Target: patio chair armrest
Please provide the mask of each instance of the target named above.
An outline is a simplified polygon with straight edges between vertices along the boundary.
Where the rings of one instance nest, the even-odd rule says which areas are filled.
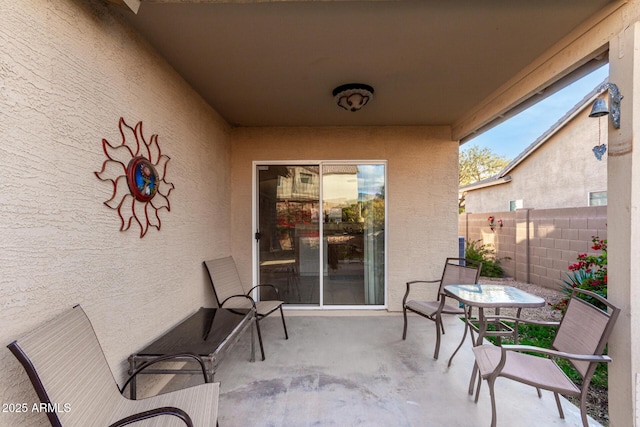
[[[233,298],[243,298],[248,299],[251,303],[255,312],[256,308],[256,307],[254,299],[251,296],[242,294],[237,294],[239,295],[234,295],[230,296],[223,301],[222,302],[219,307],[223,307],[225,303]]]
[[[583,361],[590,362],[611,362],[612,360],[609,356],[603,355],[595,355],[573,354],[540,347],[525,345],[504,345],[500,347],[501,349],[501,356],[500,360],[493,370],[489,375],[489,380],[495,380],[501,373],[506,363],[507,355],[510,351],[525,352],[531,352],[546,355],[555,358],[560,358]]]
[[[174,416],[182,420],[187,427],[193,427],[193,422],[187,413],[181,409],[174,407],[162,407],[134,414],[124,418],[110,425],[109,427],[120,427],[155,417],[165,415]]]
[[[418,283],[438,283],[442,280],[438,279],[436,280],[414,280],[407,282],[406,281],[407,287],[408,287],[413,284]]]
[[[490,316],[485,316],[486,321],[504,320],[516,322],[521,323],[525,323],[537,325],[542,326],[559,326],[560,322],[556,321],[543,321],[532,319],[528,319],[511,316],[495,315]]]
[[[596,355],[580,354],[568,353],[550,349],[526,345],[502,345],[502,357],[504,358],[508,351],[529,352],[533,352],[550,356],[555,357],[573,360],[591,362],[603,362],[608,363],[613,360],[607,355]]]
[[[269,287],[273,289],[275,293],[278,300],[280,299],[279,292],[276,286],[275,286],[271,284],[260,284],[251,288],[247,293],[247,295],[250,295],[253,290],[262,287]]]
[[[410,292],[411,286],[411,285],[416,284],[430,284],[439,283],[442,281],[439,279],[437,280],[414,280],[406,282],[406,290],[405,294],[403,298],[403,307],[406,303],[406,301]]]
[[[153,360],[147,361],[131,372],[129,377],[120,389],[120,393],[122,394],[131,381],[142,371],[152,365],[156,363],[166,361],[180,357],[184,358],[185,357],[193,359],[199,363],[202,371],[205,382],[206,384],[208,381],[205,365],[203,359],[199,356],[195,354],[189,353],[179,353],[175,354],[159,356]]]

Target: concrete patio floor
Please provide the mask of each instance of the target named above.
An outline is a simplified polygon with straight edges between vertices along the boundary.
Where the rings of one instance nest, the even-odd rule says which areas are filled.
[[[256,338],[256,363],[249,363],[250,334],[246,333],[219,366],[215,379],[221,383],[219,425],[225,427],[367,426],[448,426],[490,426],[491,410],[488,388],[484,382],[478,404],[467,392],[473,360],[469,337],[448,369],[447,361],[462,336],[463,324],[453,316],[447,316],[439,360],[434,360],[435,326],[433,322],[414,316],[410,317],[407,341],[401,339],[403,322],[401,314],[369,314],[349,315],[345,313],[285,312],[290,339],[285,341],[280,316],[272,316],[261,321],[267,361],[261,362]],[[496,384],[498,426],[582,426],[579,409],[563,398],[565,420],[559,418],[553,395],[546,391],[540,400],[533,388],[500,378]],[[600,426],[591,420],[591,426]]]

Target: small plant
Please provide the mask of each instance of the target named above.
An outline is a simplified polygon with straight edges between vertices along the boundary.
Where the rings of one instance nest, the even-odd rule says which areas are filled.
[[[592,236],[592,249],[596,251],[601,251],[600,255],[588,255],[585,253],[579,254],[577,258],[578,262],[569,266],[570,273],[567,273],[567,277],[564,281],[566,297],[551,307],[562,311],[566,310],[569,297],[574,288],[589,290],[606,298],[607,296],[607,239],[602,240],[597,236]],[[601,308],[606,310],[606,307],[598,301],[587,296],[579,295],[580,297]]]
[[[504,271],[499,264],[501,260],[496,257],[495,252],[491,245],[483,244],[481,240],[467,242],[465,254],[465,258],[483,263],[482,264],[481,275],[487,277],[504,277]]]
[[[567,279],[563,280],[563,282],[567,289],[571,288],[578,287],[584,282],[588,279],[593,278],[593,273],[589,271],[583,270],[579,270],[575,271],[571,271],[571,273],[567,273]]]

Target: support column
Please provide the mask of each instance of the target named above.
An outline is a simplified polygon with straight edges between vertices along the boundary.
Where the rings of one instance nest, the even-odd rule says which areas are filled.
[[[515,279],[526,283],[530,283],[530,234],[529,209],[516,209],[516,228],[515,251]]]
[[[609,367],[609,411],[611,426],[640,426],[636,405],[636,379],[640,366],[640,290],[640,157],[639,146],[635,142],[635,136],[640,134],[640,54],[640,24],[636,22],[610,41],[610,82],[616,84],[624,97],[621,103],[621,129],[615,129],[608,120],[608,239],[608,299],[623,309],[609,341],[609,353],[613,360]]]

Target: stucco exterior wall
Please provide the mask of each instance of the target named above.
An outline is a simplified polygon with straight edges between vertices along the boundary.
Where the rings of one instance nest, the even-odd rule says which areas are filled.
[[[101,1],[83,0],[56,1],[2,0],[0,6],[0,225],[2,240],[0,247],[0,336],[4,343],[75,303],[82,303],[90,315],[116,376],[122,375],[126,355],[184,315],[184,309],[195,309],[210,294],[199,260],[228,254],[231,239],[247,234],[245,217],[249,203],[245,198],[251,187],[243,181],[233,188],[241,192],[231,201],[229,172],[230,156],[225,124],[150,49],[107,13]],[[399,234],[389,244],[404,249],[388,257],[395,272],[433,273],[440,270],[427,257],[446,251],[455,222],[455,210],[438,209],[440,181],[456,156],[448,140],[461,138],[531,94],[599,48],[610,43],[611,76],[625,96],[621,132],[609,133],[609,145],[617,148],[617,156],[609,157],[611,284],[609,298],[624,309],[610,341],[611,425],[628,426],[639,419],[632,399],[636,395],[640,345],[637,317],[639,296],[637,283],[639,222],[632,220],[640,208],[637,180],[638,150],[626,150],[638,133],[637,107],[638,33],[639,0],[616,3],[602,20],[587,22],[542,55],[453,126],[453,136],[404,135],[405,146],[394,146],[394,130],[372,130],[389,159],[389,204],[399,202],[390,212],[390,222]],[[93,175],[104,159],[100,146],[100,138],[117,138],[116,122],[121,115],[131,122],[144,121],[145,132],[159,134],[163,151],[171,156],[167,177],[177,186],[171,197],[172,211],[162,215],[163,229],[140,240],[136,231],[118,233],[119,219],[102,204],[111,191]],[[238,142],[253,141],[253,145],[237,152],[245,158],[233,163],[236,175],[250,180],[246,163],[253,148],[264,159],[276,156],[257,145],[263,142],[274,148],[278,138],[287,139],[290,159],[303,155],[291,141],[333,141],[327,146],[340,151],[350,135],[334,129],[330,139],[306,130],[284,138],[285,131],[252,130]],[[18,364],[5,348],[0,354],[0,399],[4,402],[30,402],[36,398]],[[0,426],[47,425],[44,415],[0,413]],[[247,259],[246,239],[234,243],[234,249]],[[357,138],[366,153],[368,130],[361,130]],[[401,167],[411,174],[391,179]],[[229,233],[230,213],[239,216]],[[387,144],[380,143],[380,132],[386,135]]]
[[[118,381],[124,377],[127,357],[201,306],[214,304],[209,283],[201,264],[204,259],[230,254],[230,147],[227,124],[149,47],[108,11],[101,1],[0,1],[0,326],[0,403],[38,401],[21,366],[4,346],[31,329],[76,304],[82,304],[93,323],[108,360]],[[101,145],[102,137],[115,144],[121,141],[117,123],[122,116],[131,126],[142,120],[145,138],[157,133],[162,152],[171,157],[167,167],[167,179],[176,186],[170,196],[171,212],[161,211],[162,230],[151,229],[143,239],[135,221],[129,231],[121,232],[119,214],[102,203],[111,197],[113,187],[94,176],[106,158]],[[0,413],[0,426],[48,425],[45,414]]]
[[[458,144],[450,139],[450,130],[446,127],[405,127],[351,128],[248,128],[234,129],[232,136],[232,231],[233,253],[245,283],[250,283],[252,278],[252,218],[252,169],[254,161],[347,160],[387,160],[387,176],[386,197],[388,213],[388,308],[393,311],[401,310],[401,301],[404,294],[406,281],[419,278],[440,278],[446,256],[457,256],[457,194],[456,190],[457,176]]]
[[[589,118],[590,106],[589,105],[521,163],[510,172],[513,181],[507,183],[479,189],[467,192],[465,201],[467,213],[479,213],[509,210],[509,200],[523,200],[523,208],[532,209],[550,209],[588,206],[589,192],[607,190],[607,163],[605,154],[602,161],[597,160],[592,151],[593,146],[606,143],[607,133],[607,117],[597,119]]]

